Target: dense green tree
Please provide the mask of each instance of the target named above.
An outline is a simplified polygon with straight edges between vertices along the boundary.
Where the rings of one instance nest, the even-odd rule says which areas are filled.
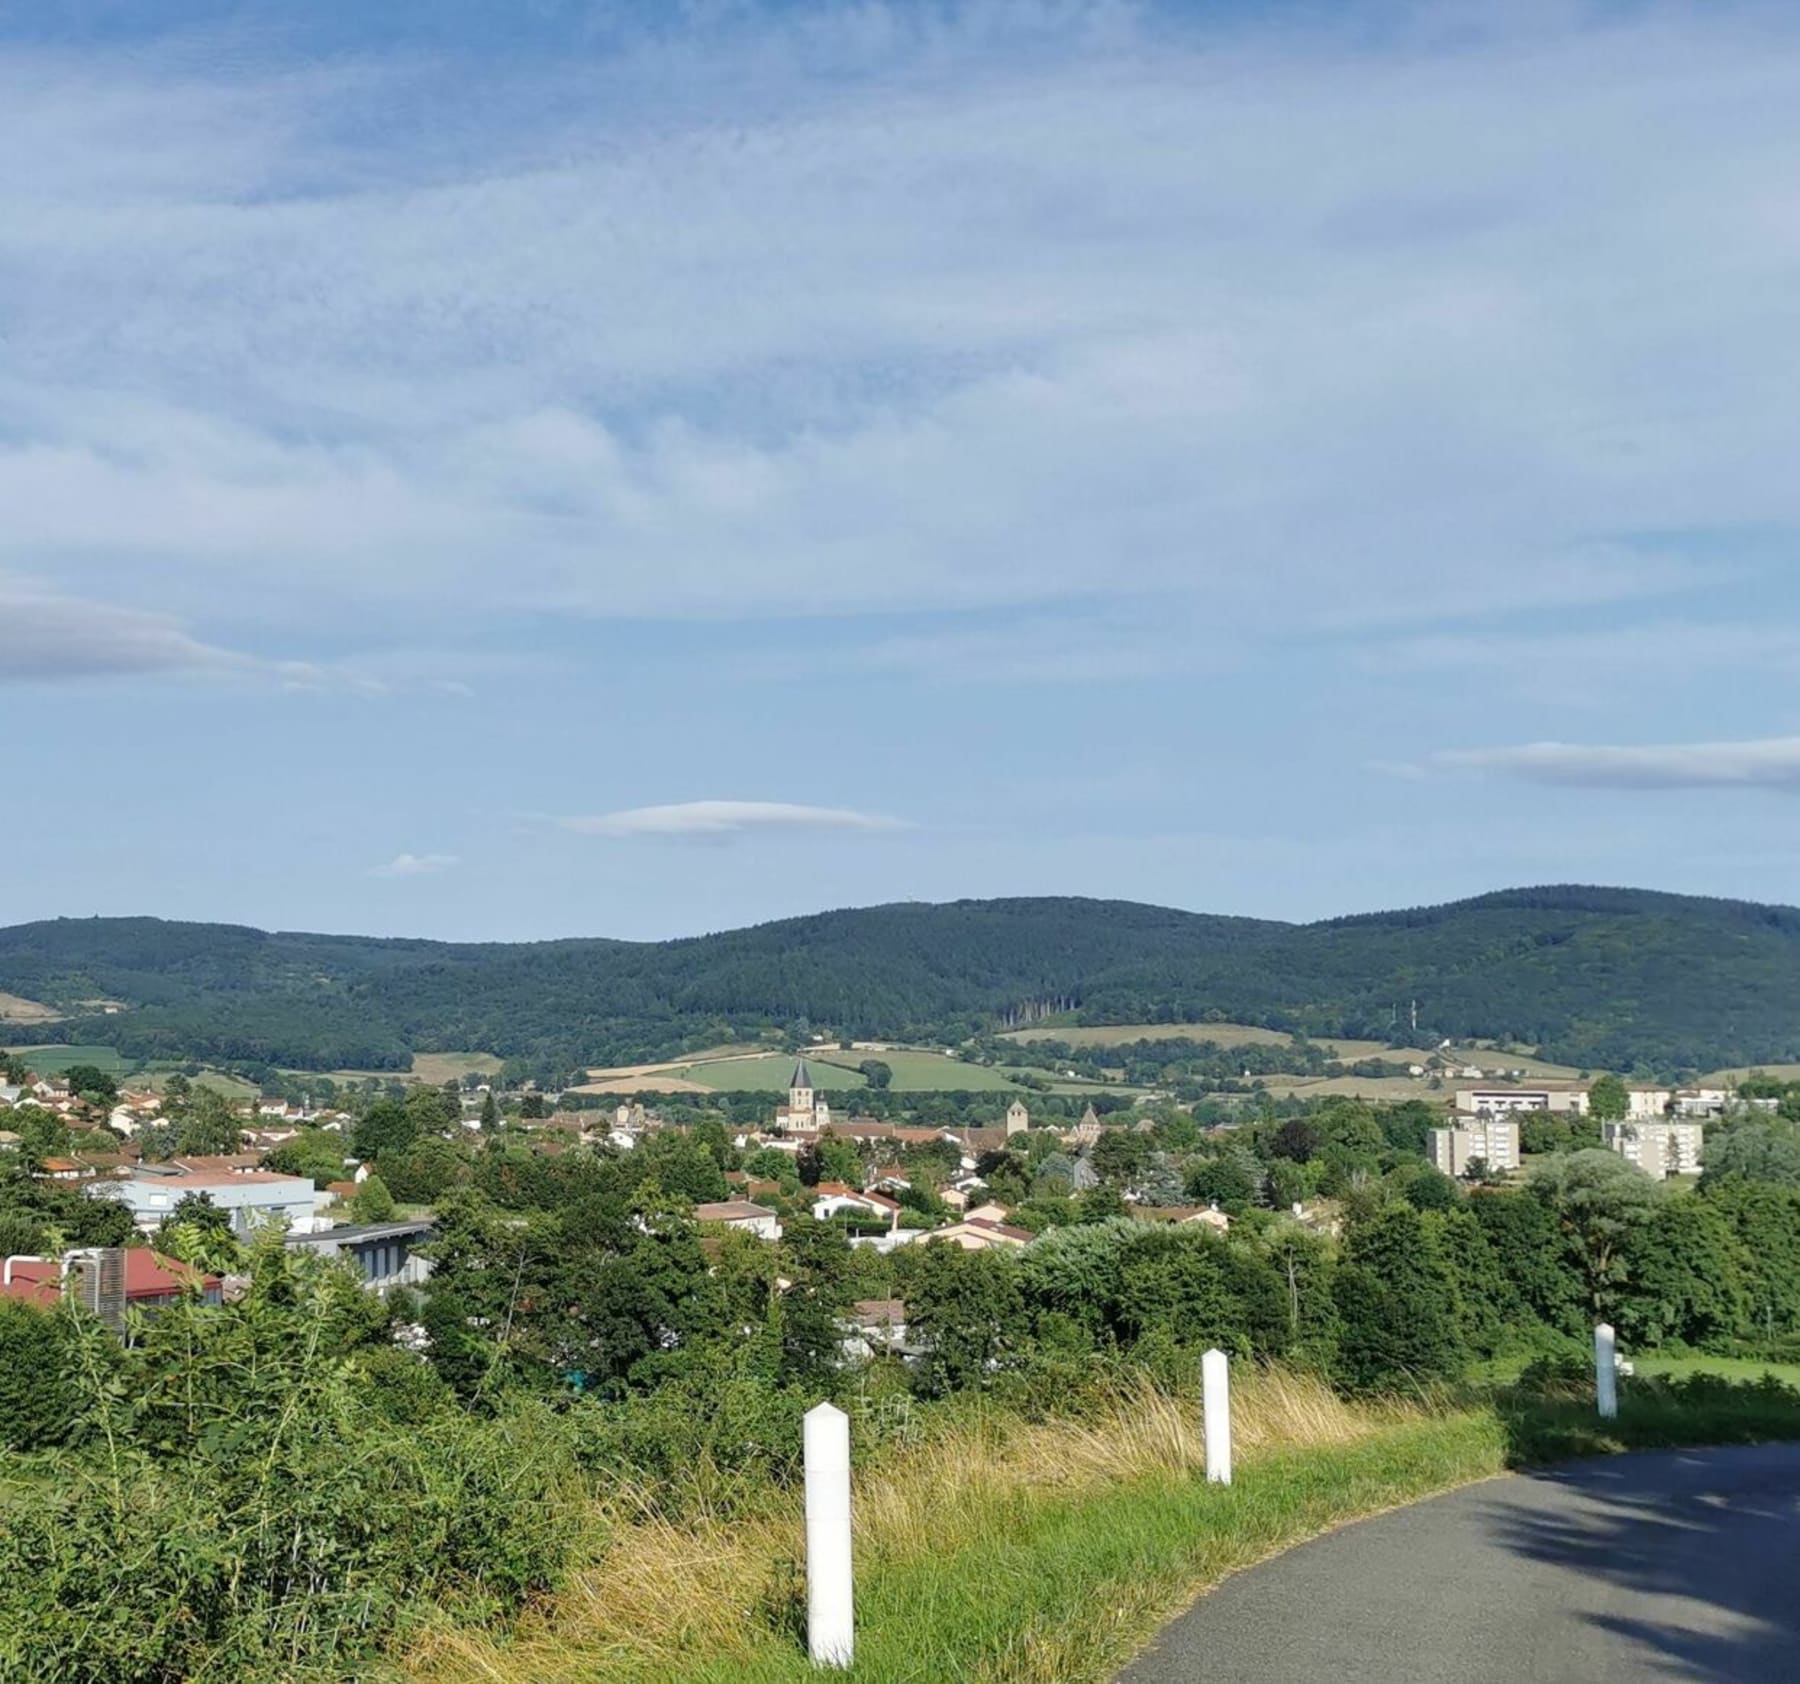
[[[1595,1080],[1589,1088],[1589,1116],[1600,1122],[1624,1120],[1629,1112],[1629,1092],[1623,1080],[1615,1074],[1606,1074]]]
[[[1573,1234],[1565,1230],[1555,1209],[1545,1200],[1520,1193],[1494,1193],[1471,1196],[1467,1207],[1486,1235],[1497,1269],[1517,1294],[1525,1316],[1536,1322],[1574,1337],[1584,1333],[1587,1321],[1580,1254]]]
[[[351,1201],[351,1213],[358,1223],[378,1223],[392,1220],[396,1212],[395,1200],[380,1175],[372,1173],[359,1186]]]
[[[861,1062],[858,1067],[869,1088],[879,1091],[890,1087],[893,1079],[893,1069],[885,1060],[869,1059]]]
[[[235,1104],[214,1088],[202,1085],[195,1087],[177,1127],[178,1147],[183,1153],[199,1155],[234,1154],[241,1149],[244,1120]]]
[[[90,1064],[70,1065],[63,1074],[72,1092],[98,1106],[106,1107],[117,1103],[119,1091],[116,1079],[108,1073]]]
[[[191,1192],[184,1194],[158,1228],[157,1248],[195,1267],[221,1273],[238,1268],[243,1257],[228,1211],[217,1207],[205,1192]]]
[[[1800,1187],[1800,1126],[1783,1118],[1771,1118],[1758,1115],[1709,1131],[1704,1143],[1702,1185],[1709,1188],[1721,1182],[1736,1180]]]
[[[1528,1193],[1542,1202],[1555,1216],[1579,1263],[1587,1307],[1595,1318],[1609,1317],[1616,1308],[1619,1292],[1629,1273],[1626,1240],[1633,1228],[1649,1219],[1661,1195],[1661,1187],[1616,1153],[1597,1148],[1545,1159],[1535,1167],[1528,1183]]]
[[[910,1329],[926,1347],[919,1373],[919,1387],[928,1396],[986,1385],[1018,1346],[1025,1314],[1016,1264],[1010,1252],[999,1250],[966,1251],[947,1242],[928,1242],[909,1248],[901,1260]]]
[[[81,1394],[74,1381],[73,1318],[77,1313],[70,1307],[40,1308],[9,1297],[0,1297],[0,1444],[15,1452],[44,1450],[62,1443],[74,1432],[81,1414]],[[107,1346],[96,1343],[95,1349],[105,1353]]]
[[[1675,1342],[1703,1347],[1741,1336],[1749,1329],[1752,1306],[1750,1267],[1729,1217],[1708,1200],[1686,1193],[1661,1201],[1645,1220],[1630,1227],[1622,1240],[1628,1286],[1618,1302],[1618,1330],[1628,1346],[1649,1349]]]
[[[343,1178],[345,1170],[344,1141],[340,1134],[320,1128],[308,1128],[267,1154],[263,1160],[267,1168],[282,1173],[311,1178],[318,1188]]]
[[[355,1124],[353,1140],[354,1155],[366,1161],[376,1161],[390,1155],[404,1153],[420,1132],[416,1116],[402,1103],[385,1098],[372,1103]]]
[[[1404,1205],[1390,1206],[1351,1232],[1333,1292],[1339,1321],[1338,1367],[1348,1385],[1360,1390],[1389,1389],[1452,1377],[1461,1371],[1469,1355],[1460,1330],[1455,1282],[1421,1214]]]

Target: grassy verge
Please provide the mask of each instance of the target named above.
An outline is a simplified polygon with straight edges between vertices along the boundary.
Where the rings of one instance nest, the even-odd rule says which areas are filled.
[[[858,1475],[858,1652],[851,1679],[886,1684],[968,1679],[990,1684],[1079,1684],[1108,1678],[1172,1615],[1221,1578],[1335,1526],[1521,1465],[1628,1448],[1800,1437],[1800,1394],[1774,1383],[1739,1387],[1712,1377],[1628,1384],[1617,1421],[1600,1430],[1589,1398],[1505,1393],[1403,1404],[1352,1406],[1308,1379],[1277,1373],[1247,1376],[1233,1388],[1237,1475],[1230,1489],[1205,1485],[1195,1400],[1139,1389],[1085,1420],[1033,1424],[981,1416]],[[444,1627],[428,1633],[412,1655],[413,1675],[440,1684],[567,1684],[599,1678],[703,1684],[778,1684],[816,1677],[803,1656],[802,1532],[796,1498],[784,1493],[755,1512],[662,1519],[622,1492],[596,1505],[594,1563],[509,1637]]]

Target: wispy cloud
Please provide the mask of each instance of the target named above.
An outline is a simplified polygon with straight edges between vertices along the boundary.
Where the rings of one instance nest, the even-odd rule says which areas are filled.
[[[259,665],[250,657],[200,641],[171,617],[35,591],[0,580],[0,681],[60,681],[86,678],[184,673],[239,674]]]
[[[565,828],[582,834],[612,838],[663,837],[718,839],[753,833],[806,832],[885,832],[905,828],[901,820],[851,810],[766,801],[705,800],[630,809],[603,815],[569,817],[560,821]]]
[[[460,864],[460,857],[445,853],[423,853],[401,852],[386,864],[373,868],[372,875],[388,878],[411,878],[436,874],[454,868]]]
[[[1793,401],[1767,350],[1793,337],[1791,183],[1800,164],[1795,23],[1778,10],[1674,9],[1579,25],[1532,7],[1530,25],[1380,39],[1248,26],[1214,38],[1151,6],[868,6],[836,33],[810,9],[727,8],[735,25],[666,30],[640,49],[619,29],[570,76],[543,60],[502,65],[484,98],[425,58],[339,56],[355,69],[301,74],[245,51],[201,73],[151,52],[28,55],[0,68],[0,144],[46,168],[0,185],[0,311],[10,324],[0,463],[0,559],[68,578],[95,566],[201,629],[224,584],[243,614],[417,627],[505,609],[591,617],[897,612],[1184,594],[1238,641],[1302,623],[1342,627],[1631,598],[1704,580],[1709,564],[1639,545],[1642,531],[1800,527],[1800,488],[1788,469]],[[1644,173],[1643,135],[1661,136],[1660,168]],[[376,121],[399,98],[418,122]]]
[[[1468,751],[1448,751],[1433,756],[1431,764],[1442,769],[1502,774],[1542,784],[1600,788],[1658,790],[1744,788],[1800,790],[1800,736],[1756,740],[1638,746],[1584,745],[1550,742]]]

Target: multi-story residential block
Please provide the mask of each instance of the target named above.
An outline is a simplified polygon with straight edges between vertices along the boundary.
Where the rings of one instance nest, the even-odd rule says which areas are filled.
[[[1432,1129],[1428,1145],[1432,1163],[1444,1174],[1461,1177],[1475,1160],[1482,1160],[1490,1170],[1504,1171],[1518,1168],[1520,1163],[1520,1128],[1517,1122],[1506,1117],[1477,1116],[1460,1118],[1453,1127]]]
[[[1653,1179],[1662,1180],[1672,1175],[1695,1175],[1700,1171],[1703,1128],[1701,1122],[1678,1120],[1654,1121],[1625,1121],[1602,1124],[1602,1143],[1621,1155]]]

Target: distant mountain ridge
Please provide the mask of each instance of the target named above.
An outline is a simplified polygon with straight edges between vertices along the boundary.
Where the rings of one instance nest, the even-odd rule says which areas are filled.
[[[1578,1066],[1672,1070],[1800,1059],[1800,909],[1578,884],[1512,889],[1446,904],[1299,924],[1192,913],[1126,901],[1029,898],[893,904],[820,913],[711,935],[648,944],[589,937],[530,943],[461,943],[284,932],[137,917],[52,920],[0,929],[0,990],[66,1012],[56,1035],[114,1045],[124,1053],[292,1065],[404,1069],[414,1051],[479,1049],[555,1067],[669,1055],[771,1025],[811,1027],[861,1037],[955,1040],[1048,1007],[1066,1007],[1092,1023],[1233,1021],[1383,1040],[1418,1008],[1420,1035],[1511,1039]],[[0,1042],[46,1036],[43,1026],[1,1026]],[[126,1007],[112,1016],[91,1010],[103,998]]]

